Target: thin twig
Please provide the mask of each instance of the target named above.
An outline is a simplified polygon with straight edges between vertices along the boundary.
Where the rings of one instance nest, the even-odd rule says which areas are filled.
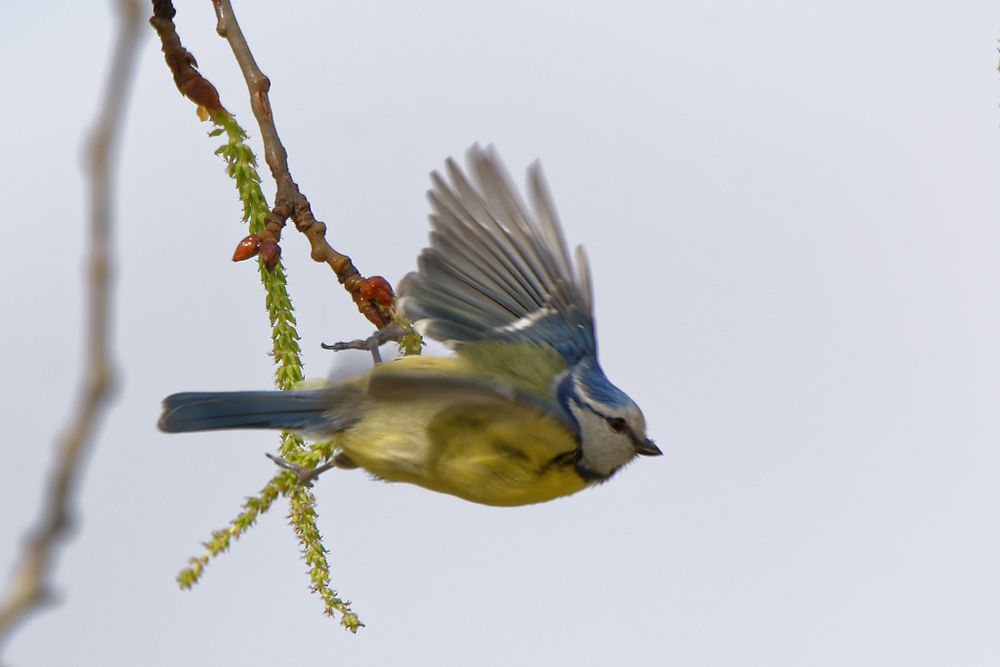
[[[287,153],[278,135],[268,95],[270,81],[257,64],[236,18],[230,0],[213,0],[217,21],[217,32],[229,43],[246,81],[250,95],[251,107],[260,128],[265,160],[277,185],[274,206],[261,239],[262,246],[268,243],[277,244],[286,221],[290,216],[298,230],[306,236],[311,246],[311,256],[314,261],[328,264],[367,319],[380,328],[391,322],[391,314],[377,307],[362,295],[362,285],[366,280],[347,256],[336,251],[326,240],[326,224],[314,218],[309,202],[291,176],[287,161]]]
[[[166,62],[180,91],[198,104],[199,117],[212,120],[215,127],[211,136],[226,135],[226,142],[216,152],[226,160],[228,173],[236,183],[243,209],[243,218],[248,224],[251,235],[240,243],[241,251],[233,257],[237,260],[259,255],[260,278],[265,290],[268,316],[272,329],[272,344],[276,366],[276,382],[281,389],[288,390],[302,379],[302,368],[295,322],[277,242],[263,239],[267,219],[273,215],[260,188],[255,155],[245,143],[246,133],[220,103],[214,88],[197,70],[194,58],[182,45],[173,20],[176,12],[170,0],[152,0],[154,15],[150,22],[158,32]],[[321,596],[326,614],[340,613],[341,624],[353,632],[363,626],[358,617],[330,586],[330,565],[318,530],[315,498],[309,489],[297,483],[297,478],[281,472],[272,479],[257,497],[248,498],[241,513],[226,528],[214,532],[202,555],[191,559],[189,566],[178,575],[178,581],[185,589],[197,582],[209,560],[223,551],[252,525],[258,516],[269,508],[278,494],[289,497],[289,521],[300,543],[304,560],[308,566],[311,590]],[[376,311],[383,312],[387,283],[379,276],[363,281],[361,290]],[[284,432],[279,450],[286,459],[298,461],[311,454],[300,436]]]
[[[152,0],[153,15],[149,21],[151,25],[156,31],[161,42],[161,48],[178,90],[186,97],[202,107],[206,113],[225,110],[221,104],[217,90],[197,69],[197,60],[182,44],[173,21],[176,11],[170,0]]]
[[[58,443],[54,467],[45,499],[45,506],[36,526],[31,532],[0,608],[0,646],[11,636],[13,628],[30,613],[53,599],[51,576],[57,547],[72,526],[71,508],[80,479],[86,454],[94,440],[99,420],[108,404],[114,383],[110,354],[110,273],[112,258],[110,239],[112,216],[112,169],[141,34],[142,16],[139,0],[118,0],[118,11],[120,24],[101,110],[89,141],[88,168],[90,179],[90,237],[84,382],[81,395],[69,422]]]

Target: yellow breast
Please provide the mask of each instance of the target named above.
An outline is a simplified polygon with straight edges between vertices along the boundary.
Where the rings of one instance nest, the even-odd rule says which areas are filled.
[[[563,424],[531,407],[507,400],[467,402],[436,399],[399,402],[373,406],[362,420],[337,436],[337,443],[353,461],[373,474],[386,480],[407,482],[483,504],[508,506],[536,503],[577,492],[589,484],[577,474],[573,464],[577,443],[572,433]]]

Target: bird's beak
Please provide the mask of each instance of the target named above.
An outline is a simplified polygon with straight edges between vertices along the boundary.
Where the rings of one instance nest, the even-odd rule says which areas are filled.
[[[634,442],[634,446],[637,453],[644,456],[657,456],[662,455],[662,451],[657,447],[653,441],[647,438],[637,439]]]

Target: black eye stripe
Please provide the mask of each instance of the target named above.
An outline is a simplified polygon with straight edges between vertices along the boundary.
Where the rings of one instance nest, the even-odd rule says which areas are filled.
[[[606,417],[606,420],[611,429],[616,432],[620,433],[625,431],[627,427],[626,421],[620,417]]]

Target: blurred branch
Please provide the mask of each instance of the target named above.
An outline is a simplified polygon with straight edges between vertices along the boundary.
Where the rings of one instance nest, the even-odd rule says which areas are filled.
[[[112,169],[130,84],[135,66],[142,17],[139,0],[118,0],[119,29],[101,109],[88,143],[87,170],[90,181],[90,244],[88,264],[88,303],[86,316],[84,385],[78,403],[58,444],[55,461],[42,515],[26,541],[25,548],[0,607],[0,646],[9,638],[14,627],[30,613],[53,599],[51,577],[57,547],[72,527],[71,507],[82,471],[84,458],[93,442],[99,418],[108,404],[113,385],[109,340],[111,319],[110,291],[112,199]]]

